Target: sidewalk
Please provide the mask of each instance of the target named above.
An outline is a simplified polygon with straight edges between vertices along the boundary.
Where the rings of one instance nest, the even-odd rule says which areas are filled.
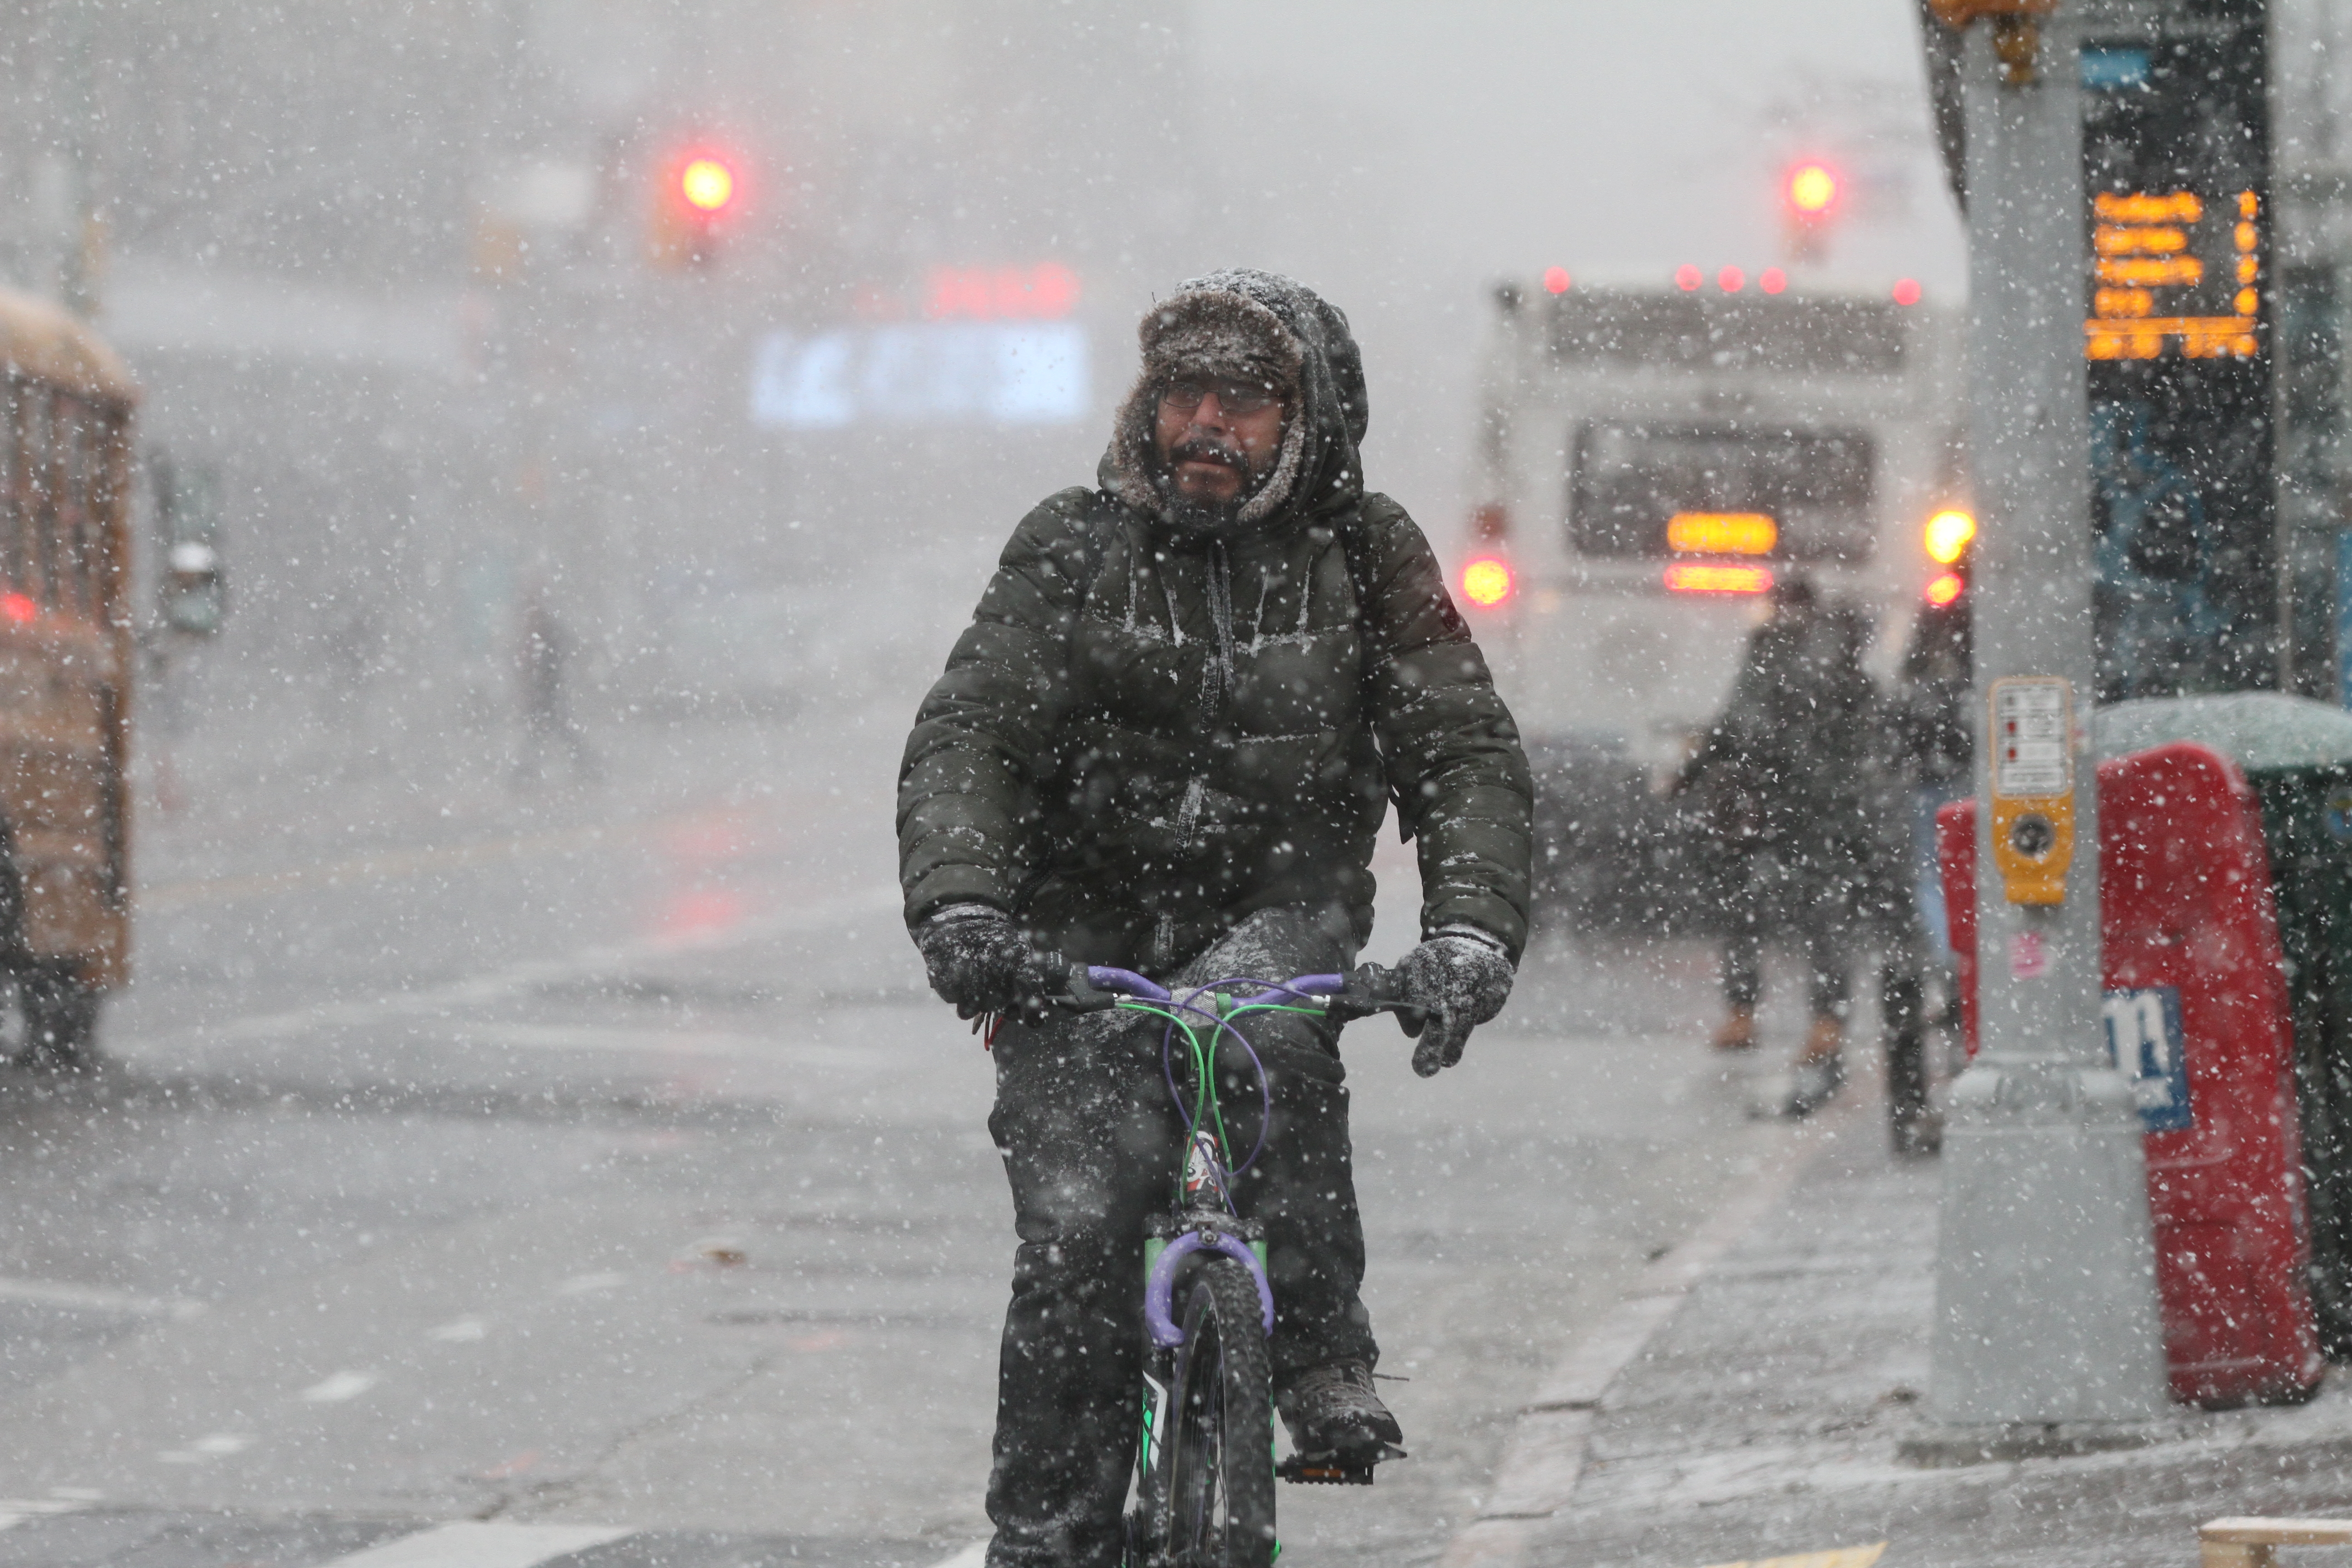
[[[2309,1405],[2214,1414],[2182,1412],[2181,1439],[2128,1451],[1925,1469],[1900,1457],[1904,1438],[1937,1430],[1925,1417],[1939,1166],[1890,1155],[1877,1106],[1851,1104],[1791,1139],[1785,1186],[1751,1203],[1762,1214],[1737,1234],[1685,1244],[1687,1281],[1673,1279],[1674,1254],[1659,1260],[1657,1288],[1619,1310],[1616,1343],[1578,1346],[1531,1404],[1492,1495],[1444,1559],[1450,1568],[1547,1568],[1558,1564],[1688,1568],[1887,1542],[1885,1568],[1950,1564],[2189,1565],[2198,1561],[2194,1526],[2220,1515],[2352,1513],[2352,1376],[2339,1372]]]

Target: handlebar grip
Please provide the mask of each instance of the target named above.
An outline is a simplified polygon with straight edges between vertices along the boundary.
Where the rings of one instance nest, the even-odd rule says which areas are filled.
[[[1171,1000],[1171,993],[1146,977],[1129,970],[1107,966],[1086,966],[1082,972],[1083,981],[1095,989],[1162,1004]],[[1074,968],[1074,979],[1080,973]]]
[[[1342,1021],[1364,1017],[1384,1011],[1397,1013],[1410,1033],[1425,1016],[1425,1010],[1412,1005],[1401,976],[1394,972],[1373,963],[1360,966],[1348,975],[1345,988],[1331,995],[1326,1003],[1327,1016]]]

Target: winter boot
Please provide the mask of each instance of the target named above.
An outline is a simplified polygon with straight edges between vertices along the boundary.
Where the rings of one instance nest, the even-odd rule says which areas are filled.
[[[1276,1405],[1288,1431],[1294,1455],[1281,1468],[1286,1479],[1304,1481],[1370,1483],[1372,1466],[1384,1459],[1403,1457],[1401,1427],[1374,1390],[1370,1364],[1349,1357],[1290,1374],[1277,1391]]]
[[[1790,1118],[1803,1118],[1816,1111],[1834,1098],[1843,1086],[1844,1073],[1842,1056],[1801,1060],[1795,1069],[1790,1092],[1783,1108],[1783,1115]]]
[[[1934,1110],[1921,1110],[1911,1114],[1895,1118],[1891,1126],[1893,1146],[1898,1155],[1908,1158],[1930,1158],[1940,1152],[1943,1118]]]
[[[1712,1045],[1717,1051],[1742,1052],[1756,1048],[1755,1015],[1753,1008],[1734,1008],[1713,1037]]]
[[[1790,1091],[1782,1113],[1792,1119],[1810,1115],[1833,1099],[1845,1083],[1842,1052],[1842,1023],[1837,1017],[1816,1017],[1809,1033],[1804,1052],[1796,1066]]]

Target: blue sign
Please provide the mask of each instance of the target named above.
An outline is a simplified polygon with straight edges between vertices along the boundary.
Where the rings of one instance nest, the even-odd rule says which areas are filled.
[[[2131,1080],[2145,1132],[2184,1131],[2194,1126],[2179,990],[2172,986],[2106,991],[2102,1008],[2110,1060]]]
[[[2080,50],[2081,84],[2087,89],[2110,91],[2147,86],[2151,66],[2151,54],[2145,48],[2086,46]]]
[[[840,429],[865,423],[912,425],[1049,425],[1078,421],[1089,412],[1088,346],[1084,328],[1073,321],[938,321],[836,329],[806,335],[777,331],[759,344],[751,381],[751,415],[755,425],[783,429]]]

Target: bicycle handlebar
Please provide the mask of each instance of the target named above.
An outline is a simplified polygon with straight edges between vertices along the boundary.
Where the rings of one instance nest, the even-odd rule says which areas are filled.
[[[1327,973],[1298,976],[1255,994],[1231,998],[1233,1007],[1265,1005],[1284,998],[1322,998],[1325,1016],[1335,1021],[1347,1021],[1385,1011],[1397,1013],[1409,1024],[1426,1011],[1411,1003],[1395,972],[1368,963],[1346,974]],[[1166,1005],[1176,1000],[1167,988],[1134,972],[1112,966],[1071,966],[1064,994],[1051,999],[1054,1005],[1070,1011],[1091,1012],[1113,1008],[1124,1000],[1138,1000]]]

